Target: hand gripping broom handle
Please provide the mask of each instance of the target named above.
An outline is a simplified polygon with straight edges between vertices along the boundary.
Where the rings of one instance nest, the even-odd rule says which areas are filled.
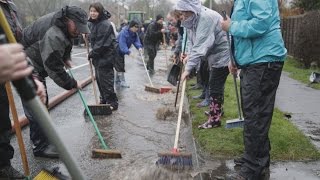
[[[187,82],[186,78],[183,82],[181,96],[180,101],[178,114],[178,118],[176,132],[174,144],[173,150],[177,152],[178,148],[178,144],[180,131],[181,120],[182,116],[183,105],[185,93],[186,85],[186,80]]]
[[[233,80],[235,88],[236,94],[237,103],[238,113],[239,119],[242,120],[242,118],[240,106],[239,95],[238,91],[237,84],[236,80],[237,76],[236,74],[233,74]],[[230,57],[232,65],[235,66],[235,62],[231,47],[231,44],[229,32],[227,31],[226,33],[227,39],[229,50]],[[222,14],[225,21],[227,19],[226,12],[227,11],[222,11]]]
[[[86,179],[73,157],[71,153],[67,149],[57,131],[49,114],[47,109],[36,95],[35,89],[33,87],[33,82],[27,78],[23,78],[19,80],[13,81],[13,83],[21,97],[26,103],[27,107],[29,107],[32,112],[35,116],[35,120],[39,123],[40,127],[45,131],[43,131],[48,138],[51,143],[57,148],[60,157],[66,166],[69,172],[73,179],[82,180]],[[2,9],[0,7],[0,24],[4,31],[10,43],[16,43],[16,39],[15,39]]]
[[[152,87],[154,87],[149,74],[148,72],[144,58],[141,52],[139,50],[139,53],[143,62],[144,66],[145,69],[150,83]]]

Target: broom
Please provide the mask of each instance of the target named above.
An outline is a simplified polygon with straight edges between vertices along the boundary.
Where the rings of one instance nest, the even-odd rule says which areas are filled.
[[[235,119],[229,120],[226,121],[226,128],[230,128],[243,127],[244,121],[244,119],[242,117],[240,107],[239,95],[237,86],[236,77],[237,79],[237,74],[233,74],[233,80],[235,88],[237,102],[237,106],[238,110],[239,119]],[[227,39],[228,43],[230,57],[232,65],[235,66],[235,62],[233,54],[231,48],[231,46],[229,32],[226,32]],[[222,14],[225,21],[227,19],[226,12],[227,11],[222,11]]]
[[[148,72],[144,58],[141,52],[139,50],[139,53],[143,62],[144,66],[145,69],[149,80],[151,86],[147,86],[146,84],[145,88],[145,92],[146,91],[157,93],[164,93],[169,91],[173,89],[170,87],[164,87],[158,88],[154,87],[154,86],[151,80],[150,76]]]
[[[83,96],[81,90],[78,89],[77,91],[79,95],[87,113],[88,114],[91,121],[98,136],[98,138],[100,142],[103,149],[93,149],[92,152],[92,157],[95,158],[121,158],[121,152],[117,150],[112,150],[108,147],[103,139],[103,138],[92,115],[92,114]],[[73,78],[73,75],[71,69],[69,69],[70,76]]]
[[[80,169],[77,165],[72,155],[68,150],[62,141],[62,139],[59,135],[47,110],[47,109],[36,95],[35,88],[34,90],[33,84],[30,79],[26,78],[21,78],[23,79],[16,80],[12,82],[21,97],[25,102],[27,107],[30,108],[31,112],[35,115],[35,119],[39,124],[45,134],[48,138],[51,143],[56,146],[59,153],[61,159],[65,164],[67,168],[73,179],[82,180],[86,179]],[[0,23],[10,43],[16,43],[16,40],[12,32],[4,14],[4,13],[0,7]],[[41,171],[42,174],[48,175],[48,173]]]
[[[95,79],[93,74],[92,59],[88,59],[89,61],[90,72],[93,86],[93,92],[95,97],[96,105],[88,105],[88,107],[93,115],[108,115],[112,114],[112,109],[110,105],[106,104],[99,104],[98,98],[97,95]],[[83,39],[84,39],[87,52],[88,57],[89,55],[89,45],[88,40],[86,36],[84,36]],[[85,109],[83,114],[88,115],[87,111]]]
[[[180,127],[182,115],[182,111],[184,98],[186,85],[186,80],[184,80],[182,87],[181,98],[179,106],[178,118],[176,132],[175,137],[174,146],[171,152],[164,152],[158,153],[159,159],[156,163],[158,165],[162,165],[167,166],[176,167],[179,169],[185,167],[192,167],[192,154],[190,153],[183,153],[179,152],[178,148],[178,144],[180,131]]]

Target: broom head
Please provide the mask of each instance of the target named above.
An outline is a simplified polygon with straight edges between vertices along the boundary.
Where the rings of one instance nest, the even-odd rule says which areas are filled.
[[[168,166],[175,169],[191,168],[193,166],[192,161],[192,154],[190,153],[182,153],[175,150],[174,150],[171,152],[158,153],[158,157],[159,157],[158,161],[155,163],[158,165]]]
[[[109,149],[108,150],[104,149],[93,149],[92,152],[92,158],[102,158],[100,159],[107,158],[122,158],[121,153],[121,152],[117,150],[113,150]]]
[[[112,110],[110,105],[106,104],[99,104],[97,105],[88,105],[88,107],[90,111],[93,116],[102,115],[110,115],[112,114]],[[86,110],[84,110],[84,115],[87,116],[88,116],[88,114]]]

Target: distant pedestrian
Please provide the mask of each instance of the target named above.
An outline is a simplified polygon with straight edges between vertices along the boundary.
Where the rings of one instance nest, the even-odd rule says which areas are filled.
[[[272,119],[275,101],[276,93],[279,83],[285,57],[287,52],[282,37],[280,26],[280,20],[279,9],[277,0],[270,0],[266,1],[256,0],[236,0],[234,4],[233,11],[231,19],[223,20],[222,25],[223,29],[231,34],[233,38],[234,52],[237,67],[229,62],[230,73],[236,74],[237,68],[241,68],[240,78],[242,111],[244,116],[244,131],[243,135],[245,148],[243,156],[239,159],[235,159],[235,163],[241,166],[241,170],[238,172],[229,176],[228,179],[262,179],[264,174],[269,167],[270,163],[270,141],[268,135]]]

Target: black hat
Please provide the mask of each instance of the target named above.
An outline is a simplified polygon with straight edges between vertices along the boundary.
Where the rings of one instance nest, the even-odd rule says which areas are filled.
[[[88,20],[88,17],[86,12],[82,9],[78,7],[74,6],[66,6],[65,10],[66,16],[70,19],[74,21],[78,31],[83,34],[91,33],[90,32],[90,31],[87,24]]]
[[[139,23],[137,21],[133,20],[131,20],[129,24],[129,28],[133,27],[134,26],[139,26]]]
[[[157,21],[164,18],[163,16],[159,14],[159,15],[156,16],[156,21]]]

